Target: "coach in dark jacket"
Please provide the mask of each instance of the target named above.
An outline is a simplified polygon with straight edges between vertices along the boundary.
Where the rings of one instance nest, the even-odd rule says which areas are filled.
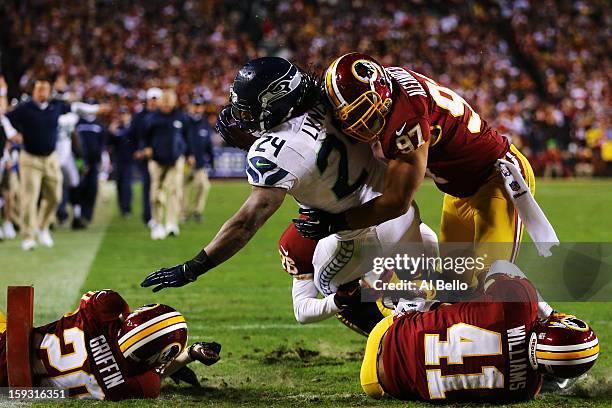
[[[151,239],[162,239],[169,235],[179,235],[178,222],[182,197],[183,176],[185,160],[185,156],[188,152],[188,138],[189,124],[188,119],[182,111],[176,108],[176,93],[172,90],[165,90],[162,96],[159,109],[148,117],[145,127],[144,139],[146,144],[145,153],[149,159],[149,170],[151,177],[151,195],[153,227],[151,231]]]
[[[210,188],[210,184],[208,176],[207,168],[214,169],[214,164],[213,145],[212,140],[213,130],[209,123],[205,110],[204,100],[199,96],[193,99],[189,109],[190,119],[189,139],[191,152],[194,158],[193,163],[188,163],[192,166],[191,175],[191,195],[188,191],[188,183],[185,184],[184,191],[183,211],[185,218],[192,216],[196,222],[201,222],[203,213]]]
[[[82,210],[82,216],[87,222],[91,222],[93,215],[98,189],[99,166],[101,161],[101,157],[106,143],[107,135],[107,129],[97,120],[95,116],[86,115],[80,119],[76,126],[75,131],[79,140],[82,152],[85,168],[78,187],[78,200]]]
[[[58,158],[55,152],[58,128],[58,119],[60,115],[72,111],[81,114],[97,114],[101,107],[97,105],[90,105],[76,102],[71,104],[58,100],[50,100],[51,86],[48,80],[36,80],[34,87],[31,100],[20,104],[13,110],[6,114],[12,125],[23,135],[23,149],[20,155],[19,163],[20,169],[20,193],[22,216],[23,239],[22,248],[28,250],[35,247],[34,234],[38,230],[40,243],[49,247],[53,246],[53,241],[49,232],[49,225],[60,201],[62,189],[62,175]],[[37,213],[38,198],[42,192],[42,199],[39,213]],[[109,110],[105,105],[104,110]]]
[[[146,100],[145,105],[142,110],[134,114],[131,120],[130,125],[125,135],[128,139],[134,142],[137,148],[134,154],[136,161],[136,166],[141,176],[142,184],[142,221],[150,227],[151,215],[150,188],[151,181],[148,166],[148,160],[143,153],[145,147],[144,132],[148,116],[157,109],[159,100],[162,95],[162,89],[155,87],[146,90]]]
[[[111,158],[116,182],[118,203],[122,216],[127,216],[131,214],[132,206],[132,183],[133,179],[134,155],[137,149],[137,140],[129,138],[131,116],[128,107],[121,107],[119,110],[119,123],[114,123],[111,127],[109,143],[112,149],[112,154]]]

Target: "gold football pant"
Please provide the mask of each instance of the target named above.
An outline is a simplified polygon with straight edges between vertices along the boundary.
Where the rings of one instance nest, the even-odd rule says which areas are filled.
[[[523,225],[513,204],[505,189],[503,178],[497,170],[474,195],[464,198],[459,198],[446,194],[444,197],[440,238],[440,243],[473,243],[471,256],[483,257],[485,268],[468,271],[463,274],[453,276],[469,284],[473,288],[477,286],[479,276],[496,260],[505,260],[514,261],[517,255],[523,232]],[[504,158],[519,168],[532,194],[535,194],[535,178],[531,167],[528,161],[518,150],[515,146],[511,145],[510,150]],[[449,248],[441,245],[442,252],[448,254]]]
[[[48,228],[60,202],[62,186],[62,175],[58,158],[55,152],[47,156],[38,156],[22,151],[19,158],[20,176],[21,224],[24,239],[33,239],[37,229],[43,230]],[[38,209],[39,194],[42,198],[40,208]]]
[[[204,168],[193,170],[193,178],[191,183],[185,183],[183,198],[183,215],[188,216],[194,213],[202,214],[204,211],[207,199],[211,186],[206,169]],[[192,188],[188,188],[190,184]]]
[[[0,310],[0,333],[3,333],[6,329],[6,324],[7,322],[6,317]]]
[[[151,200],[153,220],[160,225],[178,225],[178,221],[180,213],[180,206],[182,193],[183,179],[184,157],[180,157],[173,165],[162,165],[153,160],[149,161],[148,165],[151,181],[150,198]]]

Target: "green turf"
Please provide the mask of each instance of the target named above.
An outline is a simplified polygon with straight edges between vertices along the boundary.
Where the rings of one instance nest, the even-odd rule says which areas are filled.
[[[276,245],[279,236],[295,212],[296,204],[290,199],[240,254],[185,288],[165,290],[156,295],[138,286],[142,278],[154,269],[184,261],[192,256],[211,239],[222,224],[240,205],[250,191],[245,182],[214,183],[203,224],[188,223],[182,228],[180,237],[159,242],[151,241],[138,218],[126,219],[115,216],[110,223],[81,291],[109,288],[119,291],[133,307],[150,302],[163,302],[174,306],[187,316],[191,340],[216,340],[223,345],[222,360],[213,367],[194,366],[205,388],[195,391],[183,386],[176,388],[169,383],[165,384],[162,398],[155,402],[132,401],[121,403],[127,406],[251,406],[274,407],[315,405],[320,406],[406,406],[395,401],[373,401],[363,396],[359,383],[359,367],[365,339],[332,320],[302,327],[294,321],[291,303],[291,278],[280,268]],[[612,241],[609,229],[612,219],[612,182],[543,182],[538,183],[537,198],[555,226],[561,241]],[[611,364],[606,348],[612,341],[612,308],[610,303],[556,305],[565,310],[576,312],[596,328],[602,343],[601,358],[592,372],[601,389],[610,389],[609,373]],[[586,398],[575,396],[546,396],[524,405],[532,407],[583,406],[610,406],[610,391],[601,396]],[[426,183],[417,196],[423,219],[434,229],[438,229],[442,197],[432,184]],[[93,403],[71,402],[68,406],[88,406]],[[21,253],[8,256],[8,262],[16,262]]]

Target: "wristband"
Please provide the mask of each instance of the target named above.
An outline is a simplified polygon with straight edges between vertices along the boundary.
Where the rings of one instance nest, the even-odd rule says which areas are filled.
[[[340,231],[352,230],[352,229],[348,223],[346,215],[346,212],[341,212],[343,213],[336,214],[333,219],[333,224],[330,229],[333,230],[330,232],[334,233]]]
[[[0,88],[0,97],[3,97],[7,95],[7,88]]]
[[[202,250],[192,259],[188,261],[184,264],[184,273],[186,278],[190,281],[195,281],[197,277],[203,274],[214,267],[216,265],[208,256],[204,249]]]

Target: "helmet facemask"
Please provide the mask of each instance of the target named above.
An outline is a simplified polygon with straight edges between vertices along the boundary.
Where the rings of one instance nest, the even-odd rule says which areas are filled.
[[[336,111],[337,118],[342,122],[343,126],[342,130],[347,134],[363,142],[370,142],[374,141],[385,127],[386,122],[385,117],[389,110],[391,103],[390,99],[383,101],[379,94],[374,91],[369,91],[363,94],[352,103]]]
[[[325,92],[334,110],[337,119],[341,122],[342,130],[348,135],[360,141],[371,143],[383,132],[386,124],[386,117],[391,110],[392,103],[393,83],[381,64],[368,55],[357,53],[350,53],[342,56],[333,61],[325,72]]]

